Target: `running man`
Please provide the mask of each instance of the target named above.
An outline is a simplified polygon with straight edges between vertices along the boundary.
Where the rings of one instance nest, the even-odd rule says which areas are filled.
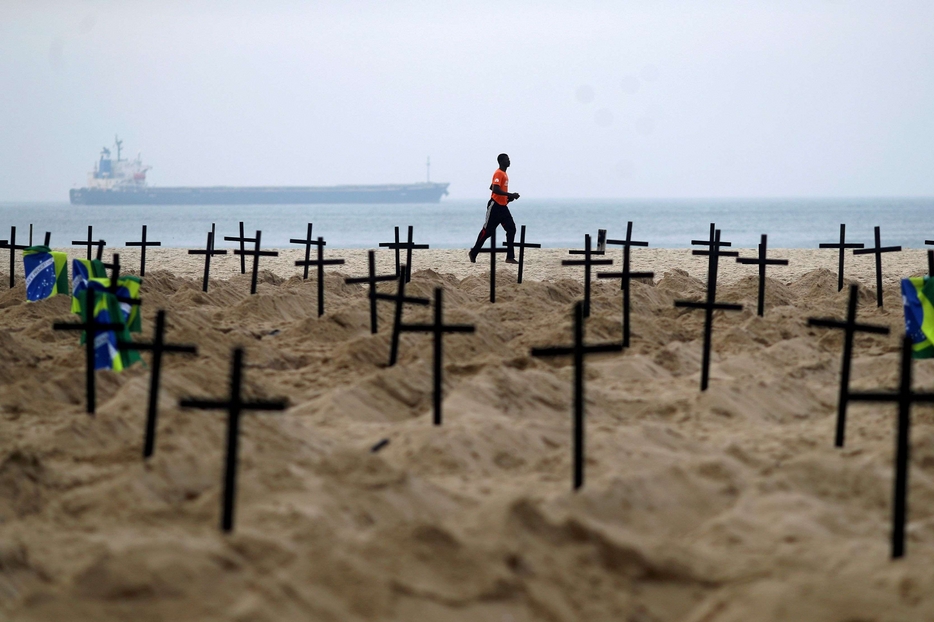
[[[496,157],[500,167],[495,171],[490,189],[492,194],[487,206],[485,223],[474,246],[469,252],[469,258],[472,263],[476,262],[477,254],[486,240],[491,236],[493,231],[501,224],[506,232],[507,251],[505,263],[517,264],[514,254],[513,246],[517,227],[507,206],[509,202],[519,199],[519,193],[508,193],[508,176],[505,172],[511,163],[507,154],[503,153]]]

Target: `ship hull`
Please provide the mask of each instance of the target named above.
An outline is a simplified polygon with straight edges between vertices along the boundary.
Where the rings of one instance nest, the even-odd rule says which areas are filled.
[[[90,188],[71,189],[69,201],[73,204],[98,205],[221,205],[344,204],[403,203],[438,203],[443,195],[447,194],[448,183],[423,183],[403,185],[311,187],[186,187],[140,188],[109,190]]]

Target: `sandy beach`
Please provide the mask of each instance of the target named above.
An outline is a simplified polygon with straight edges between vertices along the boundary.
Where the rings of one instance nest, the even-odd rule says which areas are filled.
[[[654,282],[633,282],[632,347],[621,353],[588,356],[586,364],[586,485],[575,493],[571,486],[571,360],[530,357],[530,347],[570,344],[572,305],[582,297],[582,269],[561,267],[567,249],[529,250],[523,285],[515,282],[516,267],[497,263],[497,303],[489,304],[489,258],[470,264],[464,249],[415,251],[409,295],[428,297],[443,286],[446,321],[476,325],[476,334],[445,337],[444,425],[431,425],[431,339],[426,335],[403,334],[398,365],[387,367],[393,308],[380,303],[380,333],[371,336],[366,289],[342,281],[366,271],[366,249],[327,249],[325,256],[348,261],[326,270],[326,314],[318,319],[315,270],[306,282],[294,264],[305,252],[293,248],[261,261],[257,296],[233,255],[213,259],[209,293],[200,291],[204,259],[180,249],[149,249],[142,291],[143,339],[150,339],[156,310],[167,310],[169,341],[198,344],[197,356],[168,355],[164,362],[156,453],[148,462],[141,459],[149,370],[140,364],[120,373],[98,372],[98,413],[85,415],[83,354],[76,336],[51,330],[56,321],[73,321],[67,295],[27,304],[21,272],[11,291],[5,260],[0,277],[0,620],[471,621],[505,622],[598,620],[634,622],[883,621],[934,619],[934,411],[921,405],[913,409],[907,557],[889,560],[895,415],[892,405],[851,405],[845,449],[833,448],[841,346],[839,332],[807,327],[807,317],[844,316],[847,292],[838,292],[835,251],[774,249],[769,255],[792,263],[769,269],[765,317],[756,317],[757,269],[722,260],[718,300],[744,304],[743,312],[716,313],[710,389],[698,391],[703,314],[673,307],[674,300],[703,297],[707,262],[684,249],[633,250],[632,269],[655,271]],[[928,270],[924,250],[884,255],[885,307],[876,308],[873,257],[847,255],[847,278],[861,284],[859,319],[892,327],[892,335],[857,336],[852,385],[859,389],[895,388],[904,323],[898,280]],[[227,536],[219,530],[226,415],[178,407],[185,396],[221,398],[227,391],[231,349],[246,348],[245,393],[251,398],[288,398],[286,412],[245,414],[241,426],[236,530]],[[620,340],[620,283],[595,279],[586,339],[593,344]],[[934,385],[934,362],[915,362],[915,388]],[[127,273],[138,269],[138,250],[115,248],[118,253]],[[405,322],[429,322],[431,309],[410,307]],[[379,251],[378,272],[393,271],[393,253]],[[617,270],[622,256],[619,248],[607,252]]]

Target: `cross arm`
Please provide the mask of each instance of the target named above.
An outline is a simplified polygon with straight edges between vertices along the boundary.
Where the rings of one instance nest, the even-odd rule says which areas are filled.
[[[692,240],[691,243],[693,245],[716,246],[725,247],[730,247],[732,243],[728,242],[712,242],[708,240]]]
[[[562,356],[574,354],[574,347],[563,347],[559,346],[557,347],[540,347],[531,349],[531,356],[541,357],[548,356]]]
[[[318,246],[323,246],[327,245],[325,241],[298,239],[290,239],[290,243],[295,244],[306,244]]]
[[[894,252],[898,252],[902,250],[902,246],[891,246],[887,247],[864,248],[859,250],[854,250],[853,253],[855,255],[872,254],[877,253]]]
[[[193,354],[197,354],[197,347],[193,345],[162,344],[158,346],[153,343],[138,343],[131,342],[127,343],[118,343],[118,350],[152,351],[159,350],[167,352]]]
[[[682,308],[705,309],[709,308],[713,310],[718,310],[739,311],[743,309],[743,305],[739,304],[723,303],[713,303],[689,301],[675,301],[674,306]]]
[[[819,248],[843,249],[850,248],[864,248],[865,245],[862,243],[847,243],[843,244],[837,243],[819,243]]]
[[[141,241],[139,242],[126,242],[124,246],[161,246],[161,242],[157,241],[153,242],[148,241],[144,243]]]
[[[279,255],[278,251],[266,251],[246,250],[242,251],[239,249],[234,249],[232,253],[236,255],[261,256],[277,256]]]
[[[604,272],[602,273],[597,273],[597,278],[602,278],[606,279],[615,278],[627,278],[631,279],[646,278],[654,278],[654,272]]]
[[[631,246],[648,247],[649,243],[646,241],[632,241],[611,239],[607,239],[605,242],[606,244],[627,246]]]
[[[754,264],[777,265],[789,265],[789,260],[785,259],[767,259],[761,260],[757,258],[747,258],[737,257],[737,262],[743,264]]]
[[[886,335],[890,333],[890,328],[883,326],[856,323],[849,325],[848,323],[830,318],[808,318],[808,326],[843,329],[851,328],[857,332]]]
[[[717,254],[722,257],[738,257],[739,254],[738,251],[720,251],[718,250]],[[699,256],[707,256],[711,254],[711,251],[703,250],[692,250],[692,255]]]
[[[224,236],[224,241],[233,241],[237,242],[241,241],[246,242],[255,242],[257,238],[242,237],[244,238],[233,236]]]
[[[188,254],[206,254],[210,253],[212,255],[226,255],[228,251],[224,250],[220,250],[212,249],[210,251],[206,250],[199,250],[188,250]]]
[[[582,250],[578,249],[572,249],[568,251],[568,254],[575,255],[583,255],[587,254],[587,249]],[[600,256],[605,255],[605,251],[591,250],[590,253],[592,255],[596,255]]]
[[[534,248],[540,248],[543,246],[539,243],[525,243],[515,242],[511,245],[515,247]],[[502,244],[504,247],[509,246],[508,242],[503,241]]]
[[[228,409],[233,403],[226,401],[202,399],[181,399],[178,405],[183,408],[212,409]]]
[[[320,264],[323,265],[341,265],[345,263],[345,259],[326,259],[322,260],[311,260],[307,261],[299,260],[295,261],[295,265],[298,266],[312,265],[315,266]]]
[[[614,261],[611,259],[601,259],[597,260],[562,260],[562,266],[572,266],[595,265],[611,265]]]
[[[379,275],[381,276],[367,277],[345,277],[345,284],[353,284],[368,283],[372,281],[377,282],[385,282],[398,280],[398,277],[394,275]]]

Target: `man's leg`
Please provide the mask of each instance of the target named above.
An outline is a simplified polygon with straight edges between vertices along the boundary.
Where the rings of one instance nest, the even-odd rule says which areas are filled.
[[[495,228],[498,224],[497,212],[496,208],[500,206],[490,199],[487,206],[486,215],[483,228],[479,234],[476,242],[469,254],[471,262],[475,262],[477,253],[492,233]]]
[[[516,225],[508,207],[504,206],[502,208],[504,213],[501,219],[501,223],[506,233],[507,250],[506,257],[506,261],[515,261],[514,246],[516,231]]]

